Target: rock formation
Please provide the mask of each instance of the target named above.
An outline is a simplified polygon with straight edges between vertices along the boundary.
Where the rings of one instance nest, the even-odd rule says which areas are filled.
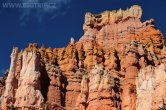
[[[13,109],[24,110],[97,110],[159,110],[165,108],[166,96],[166,50],[164,37],[160,31],[155,28],[153,18],[142,23],[141,21],[142,11],[141,7],[136,5],[126,10],[108,11],[95,15],[88,12],[85,16],[85,22],[83,26],[84,34],[77,43],[72,37],[66,48],[45,48],[44,45],[38,48],[37,44],[30,43],[28,47],[20,52],[18,48],[14,48],[11,57],[11,63],[9,73],[5,82],[5,88],[3,85],[2,100],[1,106],[2,110],[9,110]]]

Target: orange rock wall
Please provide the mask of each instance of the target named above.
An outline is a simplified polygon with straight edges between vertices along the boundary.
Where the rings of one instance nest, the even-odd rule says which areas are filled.
[[[72,37],[67,47],[63,48],[51,48],[39,47],[35,44],[30,43],[27,48],[20,52],[18,48],[14,48],[11,57],[11,64],[9,73],[5,83],[5,89],[2,96],[2,109],[5,110],[16,108],[19,110],[43,110],[47,109],[54,110],[64,110],[62,109],[71,110],[157,110],[162,109],[166,100],[166,56],[166,51],[164,38],[161,32],[155,28],[153,18],[142,23],[140,19],[142,15],[142,8],[136,5],[126,10],[108,11],[95,15],[88,13],[85,16],[85,22],[83,26],[84,34],[77,43]]]

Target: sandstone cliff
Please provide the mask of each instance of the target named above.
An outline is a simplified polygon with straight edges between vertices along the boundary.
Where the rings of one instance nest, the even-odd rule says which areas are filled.
[[[85,22],[83,26],[84,34],[77,43],[72,37],[66,48],[51,48],[39,47],[35,44],[30,43],[28,47],[20,52],[18,48],[14,48],[11,57],[11,63],[9,72],[5,84],[5,88],[3,93],[1,106],[2,110],[10,110],[15,108],[19,110],[159,110],[164,109],[166,100],[166,50],[164,37],[160,31],[155,28],[154,22],[153,18],[144,22],[141,22],[142,11],[141,7],[136,5],[126,10],[106,11],[100,14],[96,15],[89,13],[85,14]]]

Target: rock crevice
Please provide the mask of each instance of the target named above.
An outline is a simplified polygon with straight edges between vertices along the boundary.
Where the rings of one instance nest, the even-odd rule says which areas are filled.
[[[2,98],[1,108],[4,110],[8,110],[16,108],[19,110],[157,110],[162,109],[166,100],[166,51],[164,37],[162,33],[155,28],[154,22],[153,18],[144,22],[141,22],[142,10],[140,6],[135,5],[130,8],[125,10],[107,11],[97,15],[89,13],[85,14],[85,23],[83,24],[84,34],[77,43],[72,37],[66,48],[47,48],[43,46],[38,47],[36,43],[30,43],[28,47],[20,52],[18,48],[14,48],[11,57],[11,63],[9,72],[6,78],[2,78],[7,81],[1,83],[2,89],[1,88]]]

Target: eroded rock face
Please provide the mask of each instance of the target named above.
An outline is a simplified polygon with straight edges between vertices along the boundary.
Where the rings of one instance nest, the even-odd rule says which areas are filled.
[[[18,48],[14,48],[11,57],[11,64],[8,76],[5,82],[5,88],[3,85],[2,100],[2,109],[5,110],[16,108],[20,110],[67,110],[157,110],[161,109],[165,106],[166,98],[166,51],[164,38],[161,32],[155,28],[153,18],[142,23],[140,19],[142,14],[142,8],[136,5],[126,10],[110,11],[106,11],[100,14],[96,15],[89,13],[85,14],[85,22],[83,26],[84,34],[77,43],[72,37],[67,48],[45,48],[44,45],[40,47],[35,44],[30,43],[28,47],[20,52]]]
[[[5,88],[5,82],[7,78],[9,72],[8,68],[5,72],[3,77],[0,77],[0,95],[1,97],[4,92]]]
[[[120,52],[123,51],[124,47],[125,47],[126,43],[130,43],[133,40],[141,42],[145,47],[145,45],[147,46],[151,44],[153,44],[153,46],[156,46],[161,47],[164,43],[164,39],[162,33],[154,28],[154,21],[155,20],[151,19],[142,23],[140,20],[142,13],[142,9],[138,6],[134,6],[129,9],[125,10],[111,11],[107,11],[97,15],[92,15],[94,14],[88,13],[85,15],[85,19],[84,28],[85,33],[80,40],[80,42],[82,42],[87,45],[92,42],[96,42],[96,43],[104,48],[104,47],[108,48],[114,48],[118,51]],[[83,46],[86,47],[86,45]]]
[[[136,102],[136,88],[135,81],[138,74],[138,51],[137,46],[139,45],[135,42],[131,42],[128,46],[127,44],[126,52],[125,63],[125,72],[126,70],[124,81],[122,85],[123,92],[122,95],[122,109],[125,110],[135,110],[136,108],[135,104]]]
[[[16,65],[18,61],[19,63],[18,50],[16,47],[14,50],[13,48],[13,52],[11,56],[12,58],[11,62],[11,66],[8,77],[7,76],[6,82],[5,91],[2,97],[3,98],[2,103],[2,109],[11,109],[16,106],[17,108],[26,109],[36,109],[42,108],[44,103],[44,99],[41,93],[40,79],[39,65],[40,63],[39,53],[36,51],[30,51],[30,52],[26,50],[22,53],[22,61],[23,61],[22,65]],[[21,66],[21,69],[18,80],[17,77],[15,76],[17,73],[17,68],[20,66]]]
[[[48,64],[47,66],[46,64],[46,68],[45,72],[47,73],[42,73],[46,75],[44,77],[43,75],[43,80],[44,80],[48,81],[43,83],[45,86],[44,85],[45,89],[41,91],[43,91],[43,94],[47,95],[45,97],[45,101],[47,101],[46,105],[46,109],[48,106],[48,108],[53,109],[59,109],[63,108],[63,102],[64,94],[65,94],[63,90],[64,88],[65,90],[64,84],[65,86],[65,79],[64,81],[63,76],[61,72],[58,67]],[[45,78],[47,77],[48,79]]]
[[[120,99],[120,80],[118,79],[110,73],[97,65],[90,71],[90,74],[84,74],[83,77],[81,84],[81,92],[78,97],[76,107],[75,109],[84,110],[101,110],[105,109],[112,110],[120,109],[121,102]]]
[[[5,92],[3,93],[2,100],[3,98],[1,105],[2,109],[10,109],[14,106],[15,100],[14,95],[15,97],[15,90],[17,87],[17,83],[18,85],[16,78],[14,76],[16,68],[17,57],[19,52],[18,48],[14,48],[16,49],[13,49],[11,56],[11,61],[10,68],[8,76],[6,80],[5,87]]]
[[[151,66],[147,66],[146,68],[141,69],[138,75],[137,84],[137,109],[140,110],[144,109],[149,110],[155,110],[163,108],[163,102],[165,102],[166,93],[165,88],[166,90],[166,81],[165,83],[166,77],[165,67],[162,63],[160,66],[156,67]]]
[[[44,103],[44,99],[41,93],[41,91],[40,78],[41,74],[39,70],[40,58],[38,51],[32,50],[34,51],[29,52],[25,50],[22,54],[23,54],[22,57],[23,62],[22,64],[22,68],[20,72],[20,76],[17,82],[18,82],[17,88],[15,92],[16,92],[15,97],[15,102],[14,106],[19,107],[17,108],[27,109],[25,108],[32,109],[37,109],[42,108]]]

